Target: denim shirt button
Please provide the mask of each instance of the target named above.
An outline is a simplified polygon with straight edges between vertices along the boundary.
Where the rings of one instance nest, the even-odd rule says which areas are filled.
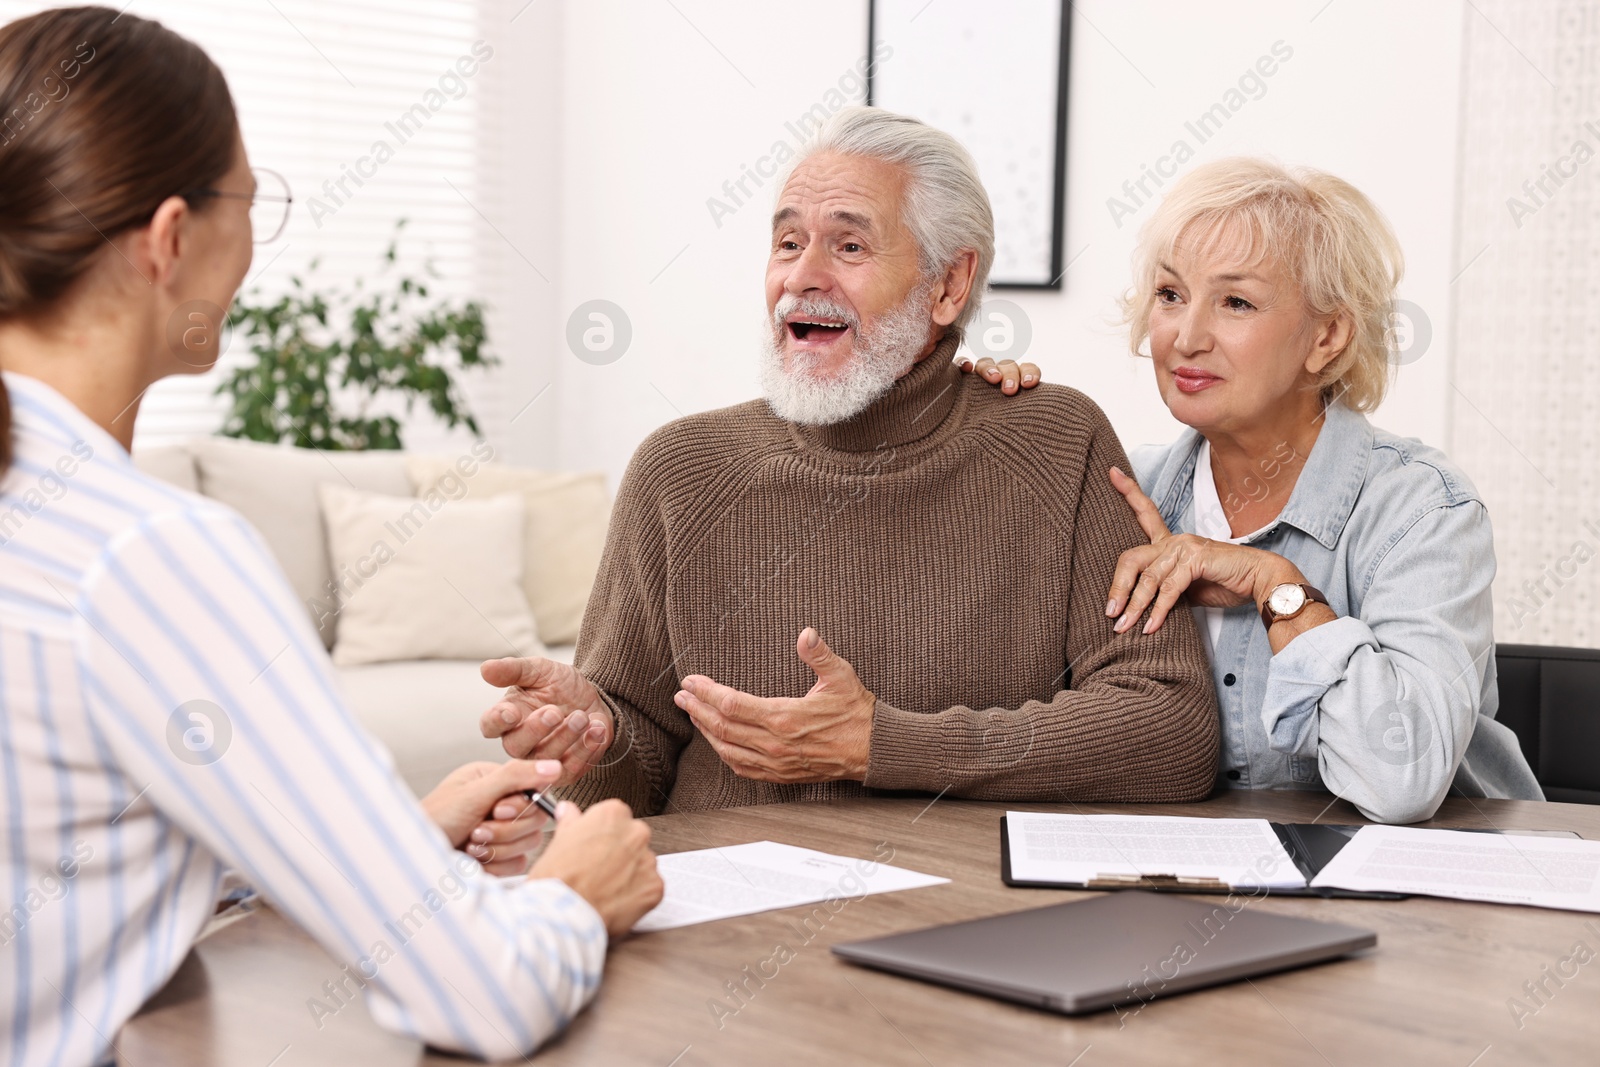
[[[1223,685],[1230,687],[1234,685],[1236,681],[1235,674],[1229,673],[1224,676],[1223,681]]]
[[[1241,772],[1235,769],[1233,769],[1226,772],[1227,777],[1231,780],[1238,781],[1241,777]]]

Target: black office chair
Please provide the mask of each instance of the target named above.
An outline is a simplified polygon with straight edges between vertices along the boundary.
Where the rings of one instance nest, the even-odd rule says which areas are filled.
[[[1573,803],[1600,804],[1600,650],[1535,645],[1497,644],[1496,651],[1500,705],[1496,719],[1512,729],[1548,800]]]

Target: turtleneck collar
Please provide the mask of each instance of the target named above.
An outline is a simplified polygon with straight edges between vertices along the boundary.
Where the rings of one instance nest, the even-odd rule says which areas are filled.
[[[961,340],[961,331],[952,329],[927,357],[917,363],[880,398],[854,417],[837,423],[821,426],[790,424],[801,446],[812,446],[844,452],[871,452],[883,447],[897,447],[917,441],[931,433],[943,423],[954,407],[961,392],[959,385],[960,372],[953,361]]]

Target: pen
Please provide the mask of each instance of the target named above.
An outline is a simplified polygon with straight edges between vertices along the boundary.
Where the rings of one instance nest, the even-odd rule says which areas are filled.
[[[536,805],[552,819],[556,819],[557,811],[555,803],[544,793],[532,790],[524,790],[523,794],[528,800]]]

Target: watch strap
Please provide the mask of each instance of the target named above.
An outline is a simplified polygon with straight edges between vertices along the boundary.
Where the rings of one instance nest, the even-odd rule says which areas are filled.
[[[1329,605],[1327,597],[1315,587],[1305,583],[1282,583],[1286,585],[1296,585],[1306,593],[1306,599],[1299,609],[1289,614],[1279,615],[1271,606],[1271,594],[1259,609],[1263,622],[1269,629],[1274,623],[1297,617],[1311,603],[1315,602]],[[1273,589],[1281,588],[1281,585]]]

